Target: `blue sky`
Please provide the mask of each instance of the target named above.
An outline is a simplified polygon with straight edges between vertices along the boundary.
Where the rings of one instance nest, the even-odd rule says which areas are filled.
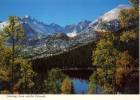
[[[106,12],[116,7],[121,4],[125,4],[127,5],[129,4],[128,0],[0,0],[0,20],[3,21],[7,19],[9,15],[14,15],[22,17],[22,16],[29,15],[34,18],[38,20],[48,24],[51,23],[55,23],[63,26],[67,24],[77,23],[78,22],[82,20],[94,20]]]

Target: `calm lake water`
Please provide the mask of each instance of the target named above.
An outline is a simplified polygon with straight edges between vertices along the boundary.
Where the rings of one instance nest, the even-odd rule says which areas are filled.
[[[74,87],[74,93],[79,94],[86,94],[88,90],[88,81],[87,80],[77,79],[79,78],[76,78],[72,79],[73,89]]]
[[[73,86],[74,92],[76,94],[87,94],[88,90],[88,86],[89,80],[88,82],[89,78],[94,71],[92,70],[81,69],[79,70],[68,70],[62,71],[69,76],[71,78]],[[101,89],[100,86],[97,85],[96,88],[96,94],[100,94],[101,93]]]
[[[74,92],[76,94],[87,94],[88,90],[88,84],[89,82],[87,80],[83,79],[73,78],[72,81]],[[102,92],[101,87],[98,85],[96,85],[96,89],[95,94],[101,94]]]

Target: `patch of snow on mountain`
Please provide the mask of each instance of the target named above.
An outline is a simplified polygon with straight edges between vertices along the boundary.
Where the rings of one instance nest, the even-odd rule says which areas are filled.
[[[0,23],[0,31],[2,31],[4,27],[5,27],[9,24],[6,20],[5,22]]]
[[[77,35],[76,31],[74,31],[70,33],[67,33],[67,36],[71,38],[73,38],[77,36]]]
[[[25,16],[24,17],[24,18],[28,18],[31,17],[27,15]]]

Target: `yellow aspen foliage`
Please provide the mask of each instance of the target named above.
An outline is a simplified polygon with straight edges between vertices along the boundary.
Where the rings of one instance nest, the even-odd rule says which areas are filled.
[[[66,78],[62,83],[62,84],[61,88],[62,94],[70,94],[72,90],[72,86],[71,82],[69,78]]]

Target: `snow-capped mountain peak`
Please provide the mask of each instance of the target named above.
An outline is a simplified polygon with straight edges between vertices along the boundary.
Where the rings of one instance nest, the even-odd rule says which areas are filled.
[[[101,17],[102,21],[104,21],[108,22],[112,20],[118,19],[120,12],[122,9],[129,9],[130,7],[126,5],[119,5],[119,6],[106,13],[102,16]]]
[[[89,24],[89,28],[90,27],[96,31],[116,31],[120,29],[119,20],[120,11],[123,9],[130,9],[130,6],[126,5],[120,5],[115,8],[109,11],[103,15],[101,16],[97,19]]]
[[[84,32],[89,28],[95,31],[98,30],[106,30],[110,29],[115,30],[113,29],[118,29],[119,26],[118,19],[121,9],[129,9],[130,7],[126,5],[119,5],[119,6],[106,13],[105,14],[94,21],[92,22],[87,20],[83,21],[82,21],[78,23],[67,25],[64,27],[63,27],[59,25],[54,23],[48,24],[44,24],[44,23],[33,18],[27,15],[21,18],[19,18],[21,23],[23,26],[26,34],[28,35],[25,35],[31,37],[33,36],[38,37],[42,35],[44,36],[44,35],[48,36],[46,35],[53,35],[53,33],[64,33],[69,37],[74,37],[81,33],[83,30]],[[1,22],[0,25],[0,30],[2,30],[7,24],[8,26],[8,21],[4,21],[6,22]]]
[[[73,47],[89,43],[90,42],[96,41],[99,38],[97,30],[98,31],[104,31],[108,32],[108,30],[111,31],[117,31],[120,29],[120,25],[119,20],[118,20],[121,9],[128,9],[131,7],[124,5],[119,5],[119,6],[106,13],[102,16],[92,22],[90,21],[85,20],[78,23],[67,25],[63,27],[60,26],[60,25],[53,23],[49,24],[45,24],[29,16],[25,16],[21,18],[19,18],[22,25],[23,25],[25,32],[26,36],[29,37],[27,40],[23,41],[23,44],[27,45],[27,48],[24,49],[33,53],[31,54],[33,55],[39,52],[46,52],[47,54],[48,55],[57,53],[69,50],[69,48],[73,48]],[[0,23],[0,29],[4,28],[7,24],[8,26],[8,21],[6,21]]]

